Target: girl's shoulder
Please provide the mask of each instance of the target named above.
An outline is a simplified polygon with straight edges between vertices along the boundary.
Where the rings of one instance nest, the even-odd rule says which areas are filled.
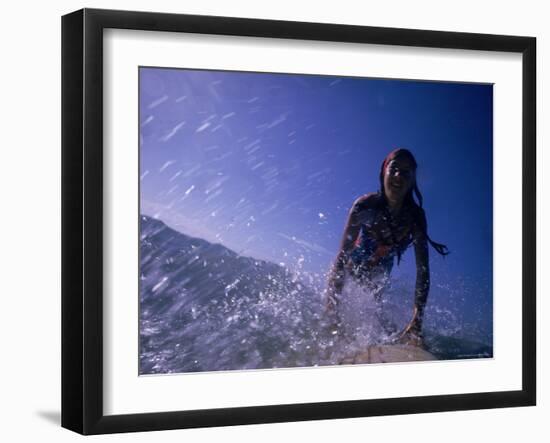
[[[366,194],[356,199],[353,204],[350,213],[351,220],[356,224],[373,224],[382,208],[381,202],[382,200],[379,193],[369,193],[371,194]]]
[[[380,193],[377,192],[365,194],[359,197],[354,201],[353,206],[353,211],[361,211],[367,209],[376,209],[381,207],[383,200]]]

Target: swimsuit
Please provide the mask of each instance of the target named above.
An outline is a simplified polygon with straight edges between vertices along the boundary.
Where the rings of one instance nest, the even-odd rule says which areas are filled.
[[[358,221],[360,225],[360,231],[350,255],[350,259],[348,263],[352,275],[362,284],[375,289],[380,289],[380,282],[385,280],[385,287],[394,263],[394,257],[398,256],[398,260],[412,242],[411,227],[412,221],[406,213],[394,221],[386,206],[375,208],[358,208]]]

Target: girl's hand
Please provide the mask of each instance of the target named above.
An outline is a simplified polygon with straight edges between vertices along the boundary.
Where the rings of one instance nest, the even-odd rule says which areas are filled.
[[[343,260],[337,259],[329,275],[327,288],[325,294],[325,314],[329,324],[329,329],[332,331],[338,331],[341,325],[341,320],[338,311],[340,299],[339,299],[343,289],[345,277],[345,265]]]
[[[332,335],[336,335],[339,333],[341,326],[341,320],[338,311],[338,307],[339,301],[336,295],[330,291],[327,291],[325,306],[325,317],[323,321],[325,329]]]
[[[396,343],[409,345],[423,347],[423,339],[418,315],[418,311],[415,306],[413,317],[409,323],[405,328],[398,336],[396,340]]]
[[[424,343],[422,337],[414,332],[410,331],[406,328],[402,333],[400,333],[395,343],[402,344],[410,346],[414,346],[424,348]]]
[[[343,290],[345,275],[344,265],[338,261],[334,266],[329,276],[328,281],[326,292],[326,311],[330,313],[335,311],[336,313],[339,302],[339,296]]]
[[[338,308],[339,301],[336,295],[337,294],[332,293],[332,291],[327,291],[326,304],[326,308],[327,312],[332,313],[337,311],[337,306]]]

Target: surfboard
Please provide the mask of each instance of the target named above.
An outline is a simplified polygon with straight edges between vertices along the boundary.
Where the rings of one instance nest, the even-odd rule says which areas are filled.
[[[392,345],[376,345],[368,347],[366,350],[345,358],[339,363],[343,365],[350,364],[385,363],[424,361],[432,361],[437,359],[433,354],[417,346],[401,344],[394,344]]]

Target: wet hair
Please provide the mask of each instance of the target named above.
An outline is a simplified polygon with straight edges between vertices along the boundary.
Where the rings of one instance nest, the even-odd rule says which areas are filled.
[[[400,158],[407,159],[412,165],[415,172],[417,168],[417,163],[411,151],[403,148],[398,148],[388,154],[382,163],[379,176],[380,184],[380,190],[381,196],[385,199],[384,177],[387,165],[393,160]],[[404,203],[410,207],[422,208],[423,198],[415,179],[414,184],[405,197]],[[448,255],[449,251],[446,245],[435,242],[428,236],[426,223],[420,222],[419,224],[422,228],[430,245],[442,256]]]

